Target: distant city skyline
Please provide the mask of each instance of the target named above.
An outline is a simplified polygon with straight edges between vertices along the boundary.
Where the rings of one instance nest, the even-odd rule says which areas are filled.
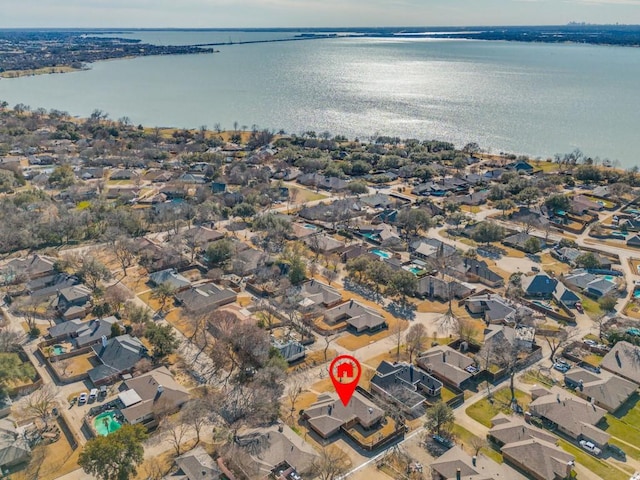
[[[0,28],[56,27],[101,28],[238,28],[301,27],[438,26],[525,25],[558,25],[570,22],[640,24],[640,0],[232,0],[3,0]]]

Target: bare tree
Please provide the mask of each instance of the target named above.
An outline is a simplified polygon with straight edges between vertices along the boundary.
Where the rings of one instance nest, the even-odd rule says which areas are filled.
[[[303,377],[297,377],[290,383],[286,390],[286,394],[290,404],[290,411],[289,418],[292,422],[294,418],[295,406],[297,401],[304,390],[303,386],[307,384],[308,379]]]
[[[481,449],[487,446],[487,442],[486,439],[479,437],[473,436],[471,439],[470,443],[476,457],[478,455]]]
[[[333,335],[324,335],[323,340],[324,338],[325,344],[325,348],[323,349],[324,359],[325,363],[327,360],[327,356],[330,343],[338,337],[338,333]]]
[[[516,400],[515,393],[515,376],[518,370],[520,360],[529,353],[529,349],[525,346],[516,341],[511,342],[505,339],[501,341],[497,340],[489,342],[485,342],[478,355],[484,365],[481,365],[487,370],[493,365],[504,370],[509,377],[510,383],[511,400],[514,404]]]
[[[558,350],[562,349],[574,341],[581,336],[580,332],[576,327],[572,328],[561,330],[557,332],[557,335],[549,336],[544,337],[550,350],[550,354],[549,358],[552,362],[555,360],[556,354]]]
[[[334,445],[330,445],[323,448],[318,459],[314,463],[312,468],[313,472],[317,475],[320,480],[336,480],[346,473],[351,464],[350,460],[346,453]]]
[[[176,292],[176,289],[168,283],[162,283],[154,288],[152,292],[152,298],[156,299],[160,302],[160,306],[158,310],[158,314],[163,314],[168,302],[173,296]]]
[[[179,413],[170,417],[166,417],[161,421],[159,426],[161,430],[166,435],[174,450],[177,457],[183,453],[184,453],[184,443],[188,441],[191,433],[192,433],[192,425],[186,421],[183,414]]]
[[[56,403],[56,388],[51,384],[46,384],[37,390],[29,395],[26,401],[25,408],[26,411],[42,419],[46,427],[50,411]]]
[[[201,399],[193,399],[186,404],[182,409],[182,420],[190,426],[196,435],[196,446],[201,442],[201,433],[208,420],[208,412],[205,401]]]
[[[472,321],[464,319],[460,319],[458,322],[458,329],[457,334],[458,332],[459,337],[462,341],[471,342],[474,340],[478,333],[478,332],[474,325]]]
[[[428,334],[423,324],[418,323],[411,326],[406,335],[405,340],[407,353],[409,354],[409,363],[412,363],[413,356],[414,354],[419,355],[422,350],[427,346],[428,338]]]
[[[133,294],[131,292],[128,288],[121,284],[115,284],[106,288],[104,294],[104,298],[105,302],[109,305],[113,314],[119,314],[127,301],[133,298]]]
[[[391,330],[392,334],[396,341],[396,361],[400,361],[400,356],[401,348],[403,333],[406,327],[407,322],[396,318],[396,323],[392,326]]]
[[[17,350],[18,346],[23,339],[24,335],[14,330],[5,327],[5,328],[0,329],[0,352],[5,353],[13,352]]]

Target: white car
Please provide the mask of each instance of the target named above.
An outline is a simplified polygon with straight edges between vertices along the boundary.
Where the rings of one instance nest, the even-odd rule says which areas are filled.
[[[78,398],[78,405],[83,404],[87,402],[88,397],[87,393],[81,393]]]
[[[601,454],[601,450],[597,447],[591,442],[583,440],[582,439],[579,443],[582,448],[588,452],[595,456],[599,456]]]

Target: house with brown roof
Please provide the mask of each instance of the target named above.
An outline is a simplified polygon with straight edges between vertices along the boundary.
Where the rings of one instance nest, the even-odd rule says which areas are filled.
[[[176,294],[176,301],[191,313],[198,314],[213,310],[219,307],[236,301],[238,295],[232,290],[228,289],[224,289],[212,283],[204,283],[190,288]]]
[[[315,449],[286,425],[272,425],[272,426],[241,430],[235,437],[233,446],[229,455],[231,461],[242,469],[247,476],[252,479],[283,478],[279,474],[283,470],[295,471],[299,478],[312,478],[304,476],[312,471],[314,464],[319,457]],[[295,478],[287,475],[287,480]]]
[[[54,301],[54,305],[59,314],[66,320],[81,318],[91,310],[92,304],[92,299],[91,290],[87,287],[83,285],[74,285],[69,287],[61,289],[58,293],[56,300]]]
[[[128,423],[133,424],[142,423],[146,428],[151,428],[156,425],[156,414],[160,412],[170,414],[179,410],[189,399],[189,395],[186,389],[176,382],[172,375],[166,367],[162,366],[140,376],[125,380],[124,385],[126,390],[117,395],[125,407],[121,411]]]
[[[628,380],[605,371],[598,374],[586,370],[581,368],[575,368],[564,374],[565,385],[574,390],[576,395],[603,408],[609,412],[613,412],[622,406],[638,389],[638,385]]]
[[[335,307],[342,302],[342,294],[336,289],[314,279],[312,279],[301,286],[298,293],[302,298],[298,304],[300,308],[303,312],[311,311],[319,308],[328,309]]]
[[[485,455],[481,454],[473,457],[466,453],[463,449],[456,445],[448,450],[442,455],[432,462],[430,466],[433,480],[496,480],[500,479],[509,480],[527,480],[527,477],[505,464],[499,464]]]
[[[445,345],[439,345],[431,348],[417,359],[417,364],[430,374],[445,383],[463,389],[480,371],[476,364],[475,360],[465,354]]]
[[[504,445],[501,450],[505,462],[528,474],[532,478],[536,480],[562,480],[571,478],[571,473],[576,459],[570,454],[555,445],[555,442],[549,442],[536,438],[532,438]]]
[[[347,429],[359,424],[365,430],[372,430],[377,428],[384,417],[384,411],[378,407],[356,390],[346,407],[343,404],[335,393],[324,393],[320,395],[315,403],[303,411],[302,416],[307,422],[310,428],[323,438],[327,439],[339,432],[342,428]]]
[[[341,321],[346,321],[349,328],[357,333],[368,332],[374,332],[385,328],[387,325],[384,317],[373,310],[353,300],[351,300],[340,305],[333,307],[325,312],[324,319],[326,323],[333,325]]]
[[[625,341],[620,341],[606,354],[602,361],[600,366],[604,369],[636,384],[640,384],[640,347],[634,345]]]
[[[605,410],[559,387],[555,386],[549,390],[542,388],[532,391],[533,400],[528,407],[533,415],[549,422],[556,426],[557,430],[575,440],[589,440],[601,448],[607,445],[610,435],[595,426],[605,416]]]
[[[176,471],[166,475],[162,480],[219,480],[222,476],[221,470],[214,459],[210,456],[202,446],[198,446],[176,458],[174,461],[177,468]]]

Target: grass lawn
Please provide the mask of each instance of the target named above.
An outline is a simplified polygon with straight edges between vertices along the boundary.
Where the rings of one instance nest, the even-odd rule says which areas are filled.
[[[604,417],[606,424],[604,430],[610,435],[618,438],[632,445],[640,445],[640,428],[636,426],[638,423],[631,423],[637,418],[638,412],[633,410],[621,419],[619,419],[608,413]]]
[[[629,475],[607,463],[594,457],[581,449],[565,440],[561,439],[559,441],[560,447],[570,454],[574,455],[576,462],[587,468],[587,469],[604,479],[611,480],[628,480]]]
[[[543,385],[548,387],[552,387],[555,383],[551,377],[545,375],[538,371],[530,370],[521,375],[520,380],[524,383],[533,385],[537,384],[539,385]]]
[[[491,428],[491,419],[496,415],[501,412],[508,414],[511,413],[510,405],[511,394],[509,388],[503,388],[493,393],[493,403],[490,403],[488,399],[484,398],[468,407],[465,411],[469,416],[487,427]],[[516,389],[515,393],[517,402],[525,411],[531,401],[530,395],[526,393]]]
[[[602,314],[602,310],[597,302],[587,297],[582,295],[578,295],[581,299],[581,303],[585,312],[591,317],[593,318],[597,317]]]
[[[453,428],[452,432],[456,439],[456,443],[461,444],[461,447],[468,453],[472,455],[475,453],[472,447],[472,443],[478,439],[478,437],[463,427],[455,424]],[[503,463],[503,459],[501,453],[487,446],[480,450],[481,453],[498,463]]]
[[[327,198],[327,195],[322,193],[313,191],[299,186],[295,186],[291,184],[287,184],[290,192],[290,198],[295,198],[295,201],[289,202],[296,205]],[[297,193],[292,193],[295,191]]]
[[[541,264],[544,271],[548,272],[552,272],[557,275],[561,274],[566,274],[571,271],[571,267],[567,264],[559,261],[554,258],[548,253],[543,253],[541,256]]]

